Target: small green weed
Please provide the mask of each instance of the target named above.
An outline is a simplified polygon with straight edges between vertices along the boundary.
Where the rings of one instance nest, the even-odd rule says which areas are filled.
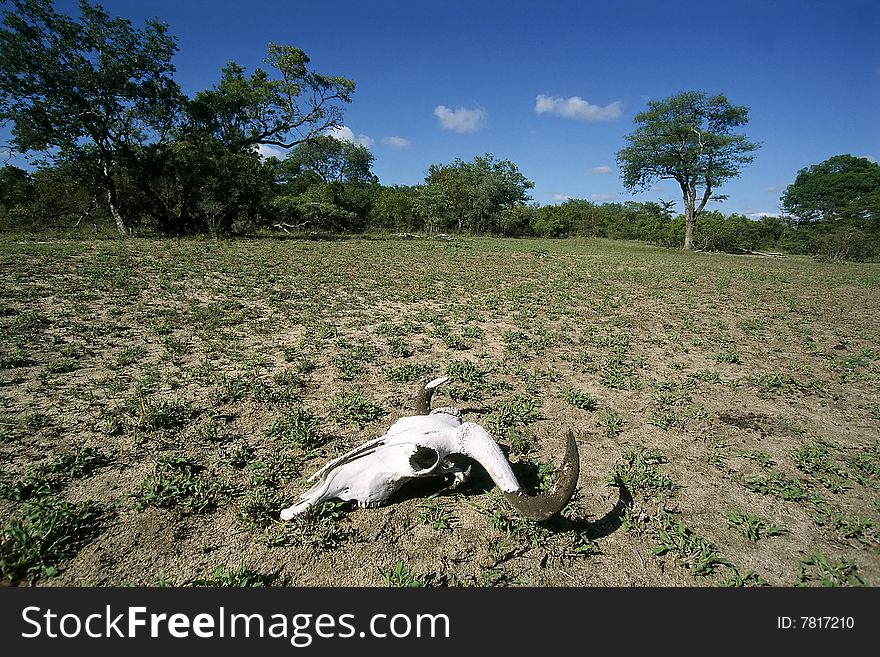
[[[562,398],[570,404],[575,407],[585,411],[595,411],[598,407],[598,402],[591,394],[586,391],[571,387],[565,387],[561,390]]]
[[[826,587],[853,586],[864,586],[864,581],[858,573],[858,565],[853,561],[842,559],[835,564],[825,554],[818,553],[801,560],[798,586],[804,586],[817,581]]]
[[[295,407],[284,411],[266,428],[265,433],[268,437],[274,438],[286,444],[305,450],[311,450],[321,445],[324,441],[324,437],[318,432],[319,420],[308,411],[300,407]]]
[[[193,580],[189,586],[198,587],[260,588],[270,586],[274,580],[275,576],[262,574],[247,568],[243,563],[233,570],[222,564],[218,564],[210,577]]]
[[[674,521],[667,514],[663,519],[663,528],[659,535],[660,543],[654,550],[654,555],[661,556],[671,552],[677,555],[677,563],[690,569],[695,575],[704,576],[712,574],[718,565],[731,565],[729,561],[720,555],[715,547],[704,538],[696,534],[688,527],[682,523]]]
[[[27,577],[35,577],[40,575],[53,576],[57,574],[59,564],[77,553],[81,547],[95,536],[102,521],[107,515],[106,508],[94,501],[87,501],[74,504],[51,497],[39,497],[21,505],[3,529],[0,545],[0,576],[14,584]]]
[[[382,408],[370,400],[363,392],[357,390],[340,393],[330,400],[331,417],[338,422],[347,423],[361,428],[385,415]]]
[[[724,514],[728,521],[728,526],[736,528],[739,533],[750,541],[756,542],[763,538],[770,536],[775,536],[784,534],[787,530],[781,526],[771,525],[761,518],[755,515],[739,510],[728,510]]]
[[[212,510],[216,505],[218,495],[223,487],[217,482],[208,480],[204,473],[205,468],[191,460],[183,457],[170,457],[157,462],[154,472],[145,478],[136,497],[136,506],[139,511],[149,506],[168,509],[178,509],[186,513],[202,513]]]
[[[632,494],[640,493],[647,498],[664,498],[670,495],[676,487],[672,479],[662,471],[660,465],[666,462],[665,456],[658,450],[641,447],[627,449],[619,462],[615,464],[614,468],[606,483],[610,485],[623,486]]]
[[[625,422],[622,416],[617,413],[612,407],[606,407],[600,416],[597,425],[604,428],[606,437],[612,440],[616,439],[622,431]]]
[[[429,525],[438,531],[450,530],[455,522],[455,517],[444,504],[433,499],[429,499],[416,505],[416,514],[423,522]]]
[[[407,383],[413,383],[429,375],[435,369],[432,365],[425,363],[407,363],[395,368],[390,368],[385,371],[385,376],[388,381]]]
[[[413,588],[419,588],[424,587],[424,580],[411,572],[403,561],[397,560],[395,564],[394,568],[383,576],[385,586],[390,587]]]
[[[765,475],[747,475],[741,479],[745,487],[754,492],[775,496],[788,501],[799,501],[808,500],[811,495],[810,484],[805,480],[797,479],[779,471],[772,471]]]
[[[516,396],[511,399],[501,401],[495,406],[487,418],[487,422],[493,431],[500,433],[506,428],[515,427],[521,427],[534,422],[540,418],[540,400],[534,397]]]

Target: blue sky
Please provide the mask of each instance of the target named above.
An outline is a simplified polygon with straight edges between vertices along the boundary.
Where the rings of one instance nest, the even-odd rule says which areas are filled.
[[[176,79],[189,94],[215,85],[223,65],[232,59],[250,70],[261,65],[269,41],[303,48],[317,72],[348,77],[358,83],[353,102],[346,109],[344,134],[369,146],[375,157],[374,171],[385,185],[422,183],[428,165],[488,153],[513,161],[534,184],[533,198],[542,205],[570,197],[596,201],[681,200],[676,183],[662,182],[649,192],[634,195],[624,191],[614,158],[647,102],[692,89],[725,94],[733,104],[750,107],[750,122],[742,131],[763,145],[741,177],[719,189],[730,198],[712,208],[751,215],[779,212],[779,197],[800,169],[841,153],[880,158],[880,2],[872,0],[721,2],[680,0],[676,2],[618,1],[589,2],[447,1],[360,1],[104,0],[103,7],[140,25],[145,18],[158,17],[178,40]],[[56,8],[75,14],[75,0],[58,0]]]

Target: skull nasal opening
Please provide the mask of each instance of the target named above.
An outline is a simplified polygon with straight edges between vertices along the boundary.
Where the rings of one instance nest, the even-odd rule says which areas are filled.
[[[435,450],[431,448],[419,445],[414,453],[410,457],[410,464],[414,470],[428,470],[434,468],[438,463],[440,459],[439,453]]]

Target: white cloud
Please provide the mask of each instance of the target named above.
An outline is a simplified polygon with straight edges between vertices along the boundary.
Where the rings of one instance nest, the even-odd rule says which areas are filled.
[[[868,154],[865,154],[858,157],[869,160],[870,162],[877,163],[878,160],[873,156]]]
[[[763,191],[767,193],[774,193],[779,191],[779,188],[776,186],[768,186],[763,188]]]
[[[782,216],[778,213],[768,212],[755,212],[757,213],[752,213],[747,216],[755,221],[764,217],[777,217]]]
[[[597,166],[590,169],[589,172],[591,174],[600,175],[609,174],[612,170],[610,166]]]
[[[561,203],[571,199],[572,197],[566,194],[554,193],[551,198],[555,202]]]
[[[274,157],[280,159],[284,159],[286,155],[286,150],[275,146],[263,144],[258,144],[255,149],[263,160],[269,157]]]
[[[412,143],[408,140],[399,136],[390,136],[388,137],[382,138],[381,142],[386,145],[390,146],[394,148],[402,149],[409,148]]]
[[[461,133],[470,133],[475,132],[481,128],[485,122],[486,116],[486,112],[480,108],[473,109],[469,109],[461,107],[454,109],[449,108],[443,105],[439,105],[434,109],[433,113],[438,119],[443,129]]]
[[[622,102],[614,101],[605,106],[594,105],[578,96],[574,96],[567,98],[539,94],[536,98],[535,111],[538,114],[548,113],[567,118],[583,121],[608,121],[620,117],[622,113]]]
[[[590,199],[594,201],[610,201],[616,198],[614,194],[599,193],[590,194]]]
[[[362,134],[355,135],[349,127],[345,126],[339,126],[326,130],[324,134],[333,137],[338,140],[350,142],[350,143],[367,147],[371,146],[373,143],[373,139],[366,135]]]

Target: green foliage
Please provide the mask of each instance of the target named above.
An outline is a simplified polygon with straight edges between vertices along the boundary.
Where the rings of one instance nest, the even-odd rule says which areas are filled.
[[[771,525],[758,516],[739,510],[730,510],[725,512],[725,516],[728,520],[728,527],[734,527],[746,538],[750,541],[755,542],[765,537],[780,535],[787,531],[783,527]]]
[[[516,396],[511,399],[498,402],[493,408],[486,420],[493,431],[498,432],[510,427],[521,427],[534,422],[541,417],[540,410],[541,404],[539,399],[532,397]]]
[[[468,162],[458,159],[447,165],[431,165],[426,176],[426,187],[436,192],[436,199],[444,199],[433,207],[433,211],[444,227],[454,228],[458,231],[465,229],[478,234],[492,232],[499,213],[508,208],[524,204],[528,199],[528,191],[535,185],[522,175],[515,164],[508,160],[496,160],[492,154],[487,153]]]
[[[625,422],[622,416],[611,407],[606,407],[602,412],[600,418],[597,423],[598,426],[604,427],[605,435],[610,439],[614,439],[618,437],[622,431]]]
[[[833,562],[824,554],[818,553],[801,560],[799,582],[802,587],[811,583],[818,580],[824,587],[852,586],[864,586],[864,581],[858,573],[858,565],[853,561],[842,559],[838,562]]]
[[[759,145],[732,131],[748,122],[748,111],[746,107],[732,105],[724,95],[709,96],[703,92],[692,91],[681,93],[662,100],[649,101],[647,110],[635,115],[636,131],[626,136],[626,146],[617,153],[617,161],[622,173],[624,186],[630,190],[647,189],[656,179],[672,179],[679,183],[685,206],[685,249],[693,248],[694,222],[709,200],[718,197],[712,195],[726,180],[738,176],[742,167],[753,160],[752,153]]]
[[[355,390],[340,393],[330,400],[331,417],[339,422],[345,422],[361,428],[378,419],[384,414],[382,408],[370,400],[362,391]]]
[[[799,225],[820,225],[828,227],[835,227],[843,225],[875,231],[880,230],[880,163],[846,154],[834,156],[820,163],[800,170],[794,182],[786,188],[781,200],[783,210]]]
[[[425,586],[424,580],[411,572],[403,561],[397,560],[395,564],[394,568],[383,576],[385,586],[390,587],[419,588]]]
[[[623,486],[632,494],[638,493],[646,497],[656,497],[663,498],[669,496],[676,488],[672,479],[662,471],[660,465],[666,462],[665,456],[658,450],[641,447],[627,449],[619,462],[615,464],[614,469],[608,479],[609,485]]]
[[[23,501],[45,497],[60,490],[72,480],[84,478],[99,468],[108,464],[111,460],[97,449],[76,443],[70,451],[63,452],[46,464],[29,473],[22,479],[0,485],[0,497],[17,501]]]
[[[455,517],[443,502],[431,498],[418,504],[416,508],[416,514],[423,522],[431,526],[438,531],[450,530],[455,522]]]
[[[670,552],[676,555],[678,564],[687,567],[697,576],[704,576],[712,574],[719,565],[731,566],[731,562],[720,555],[714,545],[697,534],[683,523],[673,520],[668,514],[663,517],[663,528],[659,534],[659,544],[654,550],[654,555],[661,556]]]
[[[107,512],[103,506],[93,501],[73,503],[47,496],[26,502],[20,506],[4,527],[0,541],[0,576],[14,585],[26,577],[40,575],[53,576],[57,574],[60,563],[76,554],[82,546],[94,537]]]
[[[281,441],[286,444],[305,450],[310,450],[321,445],[325,440],[318,430],[319,423],[318,419],[308,411],[299,407],[294,407],[283,411],[265,430],[266,435]]]
[[[153,473],[145,478],[136,497],[136,505],[139,511],[149,506],[168,509],[178,509],[186,513],[203,513],[211,510],[215,507],[218,493],[223,489],[217,482],[210,481],[204,472],[205,468],[191,460],[181,457],[169,457],[158,462]]]
[[[0,120],[13,123],[12,142],[18,150],[50,152],[61,160],[73,157],[83,150],[83,142],[92,147],[101,167],[113,212],[120,213],[116,174],[112,170],[118,153],[130,152],[133,146],[165,132],[172,123],[181,98],[179,89],[171,77],[173,69],[171,59],[176,49],[174,40],[166,34],[166,26],[156,21],[148,21],[142,30],[135,30],[129,21],[111,16],[100,7],[83,1],[80,5],[81,19],[77,21],[56,12],[49,0],[13,0],[3,19],[4,28],[0,33]],[[128,228],[122,216],[118,214],[117,226],[124,233]]]
[[[218,564],[210,577],[193,580],[190,585],[196,587],[225,587],[248,588],[255,587],[260,588],[270,586],[274,580],[274,576],[261,574],[248,568],[243,564],[234,569],[230,569],[223,564]]]
[[[595,411],[598,407],[598,402],[591,394],[586,391],[570,387],[564,387],[561,392],[562,398],[570,404],[582,410],[589,411]]]

